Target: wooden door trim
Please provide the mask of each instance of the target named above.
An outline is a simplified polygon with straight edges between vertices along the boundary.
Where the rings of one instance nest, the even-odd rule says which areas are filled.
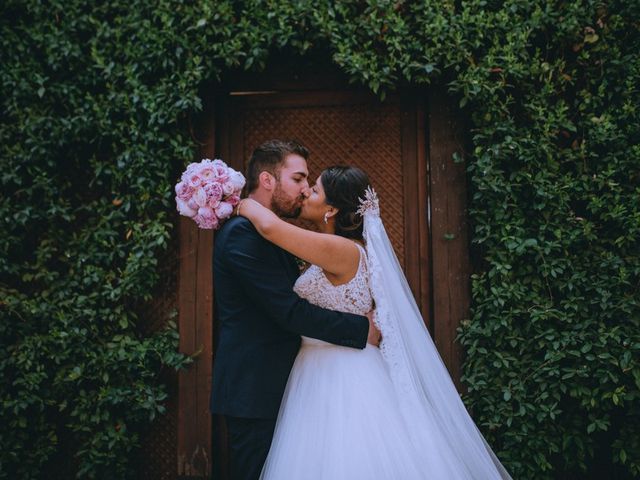
[[[420,290],[419,294],[421,310],[424,321],[429,331],[433,333],[433,315],[432,262],[430,214],[430,208],[429,199],[430,195],[429,176],[429,158],[427,149],[428,141],[428,125],[426,121],[427,108],[425,95],[421,95],[422,101],[416,104],[416,113],[417,133],[416,140],[417,162],[417,174],[418,184],[425,186],[418,189],[418,224],[420,243],[419,247],[420,281]]]
[[[190,219],[181,216],[179,223],[178,315],[179,343],[179,351],[194,358],[193,364],[178,373],[177,473],[182,478],[207,478],[211,472],[212,446],[211,427],[212,421],[209,409],[213,359],[213,281],[212,268],[213,234],[212,230],[202,230]],[[212,102],[208,102],[196,131],[197,137],[202,141],[193,161],[214,157],[215,121]]]
[[[464,162],[455,163],[454,154],[458,154],[460,158],[464,158],[464,134],[463,123],[445,88],[430,88],[429,95],[429,140],[428,153],[430,158],[429,187],[431,207],[431,246],[433,294],[433,314],[436,319],[433,336],[441,356],[458,388],[463,388],[460,382],[462,353],[460,346],[455,340],[460,323],[469,316],[470,302],[470,275],[469,240],[467,214],[466,168]]]
[[[369,92],[363,91],[351,91],[337,90],[333,91],[320,90],[303,92],[293,91],[288,92],[276,91],[259,91],[238,95],[229,94],[227,98],[231,100],[235,108],[243,109],[244,108],[281,108],[285,109],[299,107],[327,106],[366,105],[376,102],[377,98]],[[385,101],[394,103],[399,101],[400,97],[397,95],[389,95]]]
[[[403,207],[404,219],[404,269],[406,277],[417,303],[421,308],[420,287],[420,268],[419,257],[420,237],[422,233],[419,228],[418,214],[420,207],[413,201],[419,197],[417,154],[417,130],[415,99],[405,95],[401,102],[401,126],[402,166],[404,197]]]

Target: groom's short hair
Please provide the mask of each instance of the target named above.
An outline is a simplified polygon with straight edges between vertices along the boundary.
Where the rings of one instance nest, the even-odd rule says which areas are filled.
[[[259,186],[259,176],[261,172],[267,171],[279,180],[279,172],[286,157],[291,154],[295,154],[299,155],[305,159],[308,159],[309,153],[308,149],[298,142],[293,140],[280,140],[274,139],[263,143],[254,150],[248,164],[246,175],[247,184],[246,188],[248,193],[252,192]]]

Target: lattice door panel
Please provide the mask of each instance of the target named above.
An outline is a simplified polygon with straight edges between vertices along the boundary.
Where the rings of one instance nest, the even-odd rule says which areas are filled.
[[[141,447],[134,462],[136,473],[135,477],[140,480],[172,480],[176,478],[176,460],[178,420],[178,380],[176,372],[166,371],[161,376],[160,381],[167,386],[168,399],[165,405],[166,413],[157,417],[143,433],[141,437]],[[174,318],[177,311],[178,303],[177,274],[178,270],[179,248],[177,235],[173,235],[169,247],[160,261],[160,280],[153,294],[153,300],[144,303],[135,307],[142,317],[141,325],[142,333],[149,335],[158,330],[166,327],[167,321]]]
[[[250,101],[244,104],[240,114],[241,130],[240,139],[243,146],[234,145],[229,149],[244,159],[245,165],[254,148],[264,141],[275,138],[298,140],[310,150],[309,167],[311,185],[323,169],[331,165],[342,164],[354,165],[366,171],[380,198],[382,217],[400,262],[404,265],[404,229],[401,127],[401,113],[399,105],[392,103],[371,103],[350,105],[302,106],[291,108],[252,106]]]

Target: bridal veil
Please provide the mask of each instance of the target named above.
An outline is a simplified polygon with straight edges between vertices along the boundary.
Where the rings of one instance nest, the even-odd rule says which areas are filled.
[[[364,233],[370,276],[370,285],[376,308],[376,323],[382,334],[381,352],[389,367],[394,386],[399,394],[400,406],[408,424],[412,426],[412,436],[419,449],[430,449],[435,439],[441,452],[444,448],[456,473],[456,477],[482,480],[511,478],[492,451],[468,413],[428,332],[381,220],[377,196],[370,187],[361,201],[359,212],[364,218]]]

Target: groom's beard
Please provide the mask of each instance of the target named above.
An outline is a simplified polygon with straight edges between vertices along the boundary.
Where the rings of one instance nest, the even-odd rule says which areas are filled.
[[[302,206],[303,197],[292,198],[285,193],[278,184],[275,189],[271,201],[271,209],[278,217],[285,218],[297,218],[300,214]]]

